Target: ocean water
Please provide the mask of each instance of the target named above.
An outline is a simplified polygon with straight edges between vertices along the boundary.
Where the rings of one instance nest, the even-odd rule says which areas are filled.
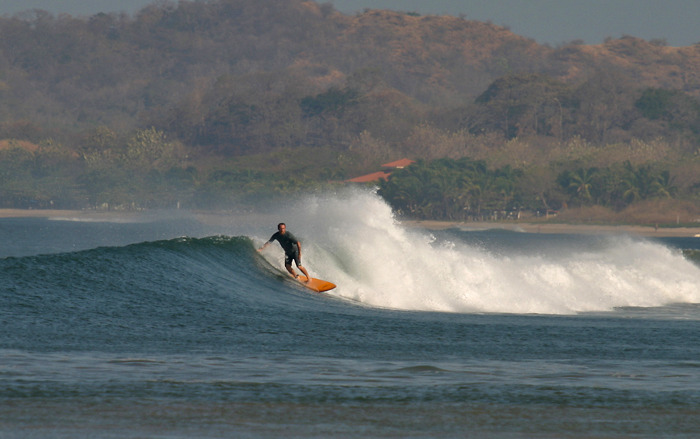
[[[700,238],[654,240],[622,235],[555,235],[454,229],[438,232],[403,225],[380,198],[370,192],[352,192],[307,196],[283,206],[261,206],[259,213],[233,213],[213,219],[180,212],[87,221],[81,218],[0,220],[0,438],[300,438],[435,437],[508,438],[697,438],[700,428]],[[284,274],[281,249],[275,244],[262,253],[255,251],[274,231],[281,220],[302,240],[304,263],[313,276],[333,281],[339,287],[326,294],[311,293]]]

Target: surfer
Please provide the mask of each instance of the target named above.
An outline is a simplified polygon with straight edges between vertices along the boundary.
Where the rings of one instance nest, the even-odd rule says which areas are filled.
[[[294,261],[296,265],[304,274],[308,283],[311,279],[307,271],[301,264],[301,243],[293,234],[287,231],[285,223],[280,223],[278,226],[278,231],[272,235],[268,242],[267,242],[257,251],[262,251],[271,243],[276,240],[280,243],[285,252],[285,267],[290,274],[295,278],[299,278],[292,266],[292,261]]]

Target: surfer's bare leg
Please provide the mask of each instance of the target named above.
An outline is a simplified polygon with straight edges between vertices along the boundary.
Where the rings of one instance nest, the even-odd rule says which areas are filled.
[[[290,274],[295,278],[297,277],[297,275],[292,266],[290,265],[292,264],[286,264],[285,267]]]
[[[310,282],[311,280],[311,278],[308,272],[303,266],[299,265],[298,266],[298,267],[304,274],[307,278],[307,282]]]

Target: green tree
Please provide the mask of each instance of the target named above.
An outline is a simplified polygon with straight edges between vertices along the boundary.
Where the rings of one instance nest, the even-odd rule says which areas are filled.
[[[167,141],[163,132],[151,127],[152,128],[137,131],[127,142],[127,148],[124,157],[125,162],[129,166],[144,170],[153,168],[166,169],[177,163],[179,158],[176,147],[173,143]]]
[[[582,204],[591,204],[593,201],[592,193],[594,180],[598,173],[598,168],[578,168],[578,170],[565,172],[560,179],[561,183],[560,184],[570,193],[574,200],[576,200]]]
[[[472,128],[472,132],[491,131],[502,131],[508,139],[524,135],[554,135],[558,137],[562,136],[564,112],[565,107],[561,104],[569,99],[566,96],[568,92],[565,85],[546,76],[534,74],[512,74],[497,79],[475,101],[480,108],[480,112],[475,118]]]
[[[602,144],[620,139],[614,137],[614,134],[625,132],[623,128],[629,124],[632,117],[631,110],[633,106],[636,84],[622,71],[610,66],[605,68],[599,67],[585,82],[581,83],[572,95],[573,116],[575,121],[572,127],[573,134],[577,134],[590,141]]]
[[[635,107],[641,112],[644,117],[654,120],[669,117],[670,113],[670,109],[675,96],[680,92],[670,90],[655,88],[647,88],[635,103]]]
[[[340,117],[346,108],[356,104],[359,96],[358,92],[353,89],[342,89],[335,87],[331,87],[326,91],[315,96],[308,96],[303,98],[299,103],[305,117],[309,117],[320,116],[325,114]]]
[[[514,208],[514,202],[519,201],[520,189],[519,182],[523,175],[522,169],[514,169],[508,165],[494,171],[495,180],[494,181],[494,187],[500,199],[498,206],[501,210],[510,210]]]
[[[661,170],[657,175],[655,180],[653,184],[652,192],[656,197],[663,198],[673,198],[678,192],[678,187],[674,183],[673,178],[669,170]]]
[[[697,99],[686,94],[680,90],[674,90],[654,88],[646,88],[635,104],[635,108],[647,119],[661,122],[670,129],[677,132],[688,133],[697,138],[700,133],[700,103]]]
[[[625,170],[625,174],[623,178],[623,184],[624,188],[623,197],[627,203],[631,203],[652,198],[670,198],[676,193],[677,189],[673,184],[670,174],[667,170],[657,171],[650,165],[644,165],[637,167],[628,162],[624,164]]]
[[[483,161],[476,161],[466,158],[457,160],[440,159],[429,162],[420,161],[402,170],[395,171],[387,181],[380,184],[380,194],[386,199],[400,212],[418,217],[452,219],[465,219],[471,217],[480,217],[483,210],[511,210],[521,203],[522,188],[520,184],[523,174],[522,170],[506,166],[492,171],[488,169]]]

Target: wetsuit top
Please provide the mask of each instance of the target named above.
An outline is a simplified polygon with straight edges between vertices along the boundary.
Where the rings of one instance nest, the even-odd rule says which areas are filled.
[[[271,242],[277,240],[287,254],[291,254],[298,253],[298,249],[297,245],[298,239],[288,231],[283,235],[278,231],[272,235],[268,242]]]

